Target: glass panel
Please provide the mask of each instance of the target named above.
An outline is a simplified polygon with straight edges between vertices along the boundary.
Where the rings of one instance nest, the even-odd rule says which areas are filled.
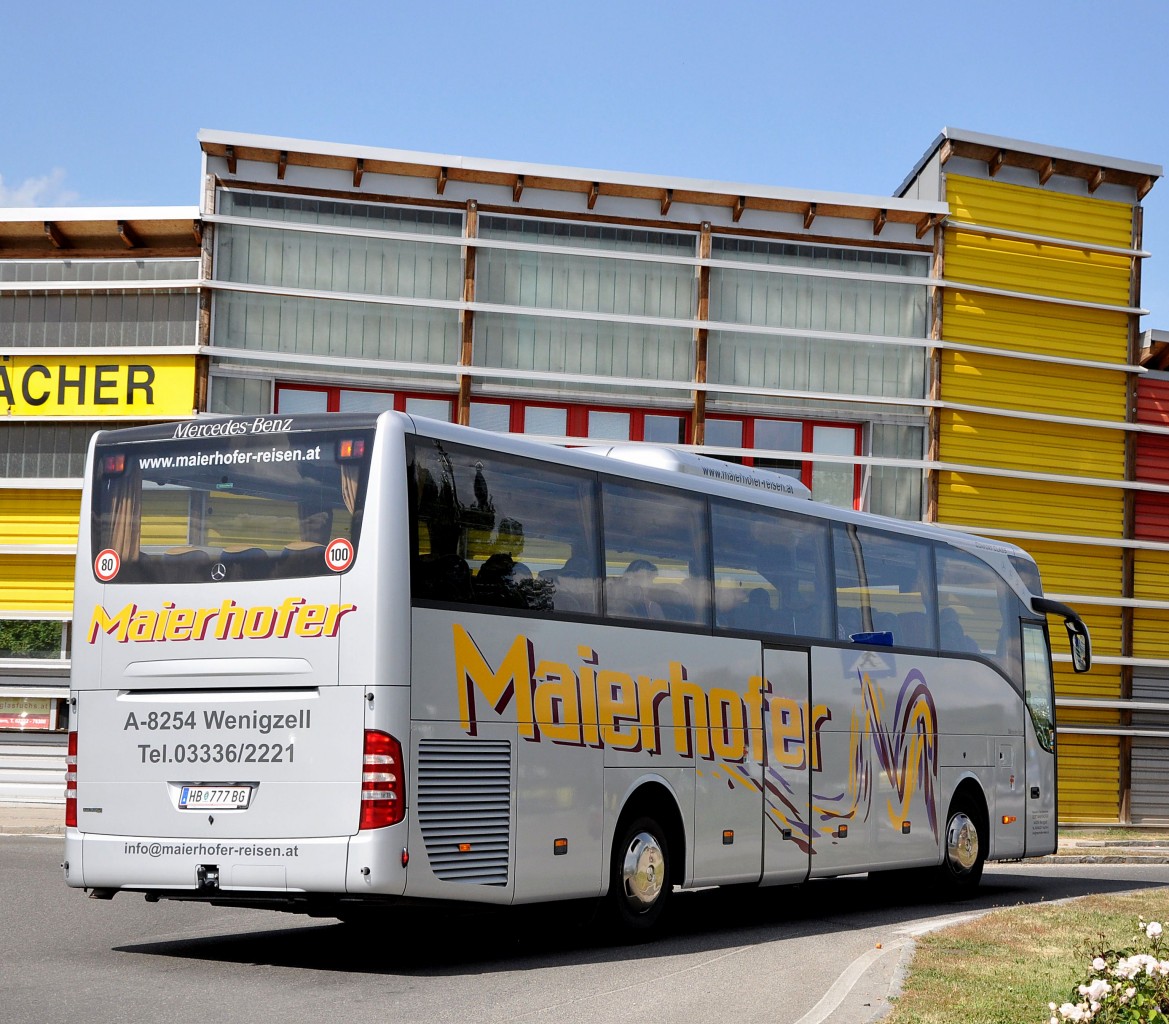
[[[413,397],[407,397],[405,403],[405,411],[410,414],[450,422],[452,417],[453,402],[448,399],[433,399]]]
[[[618,412],[590,411],[588,415],[588,437],[592,439],[619,441],[628,441],[630,436],[630,414]]]
[[[1041,625],[1033,623],[1023,623],[1023,656],[1025,699],[1040,744],[1045,750],[1053,751],[1055,742],[1054,704],[1053,683],[1049,650],[1046,631]]]
[[[475,314],[473,360],[477,366],[606,377],[614,376],[646,380],[692,381],[693,377],[694,349],[692,330],[639,324],[488,313]],[[551,379],[519,383],[531,387],[612,394],[628,391],[626,384],[572,383]],[[643,393],[677,400],[677,392],[647,390]]]
[[[208,411],[223,414],[239,414],[254,413],[265,414],[273,411],[272,396],[273,387],[271,381],[262,378],[248,377],[236,377],[213,374],[211,378],[211,385]]]
[[[572,614],[596,614],[599,608],[599,583],[593,537],[595,530],[595,484],[592,475],[567,471],[545,462],[515,459],[476,449],[421,439],[414,444],[410,480],[414,549],[411,574],[414,598]]]
[[[293,355],[303,355],[455,365],[461,345],[457,311],[393,306],[328,299],[296,299],[248,293],[220,292],[213,297],[213,344],[221,349],[236,348]]]
[[[473,401],[470,404],[470,426],[500,433],[510,433],[511,408],[508,404]]]
[[[73,282],[92,282],[96,284],[127,281],[196,281],[199,276],[199,262],[198,258],[167,260],[141,259],[123,260],[113,259],[81,260],[72,258],[47,260],[6,260],[0,264],[0,282],[10,283]]]
[[[94,550],[114,549],[122,560],[116,583],[142,581],[164,583],[257,580],[333,574],[324,557],[335,542],[348,542],[350,557],[357,543],[372,431],[346,431],[345,437],[364,441],[365,455],[338,461],[339,432],[297,431],[282,434],[106,443],[98,446],[95,461]],[[118,465],[106,465],[105,455]]]
[[[567,437],[567,410],[562,408],[535,406],[528,406],[523,410],[524,420],[524,433],[528,434],[551,437]]]
[[[743,448],[743,425],[741,420],[715,419],[707,419],[705,426],[705,445],[709,447],[732,448]],[[715,456],[728,461],[741,462],[741,458],[724,455]]]
[[[1017,623],[1022,607],[1003,579],[986,563],[966,552],[940,548],[937,553],[940,646],[944,651],[980,655],[995,661],[1014,682],[1020,674],[1020,656]]]
[[[818,637],[832,636],[832,602],[828,568],[828,525],[823,521],[770,509],[766,510],[713,500],[712,507],[715,595],[715,625],[724,629]]]
[[[606,613],[612,617],[710,625],[710,578],[708,569],[704,501],[681,492],[665,493],[657,489],[605,481],[602,487],[605,531]]]
[[[198,297],[193,293],[162,291],[146,293],[121,293],[84,296],[0,295],[0,348],[42,346],[114,347],[195,345],[198,340]]]
[[[328,411],[328,391],[284,387],[277,387],[277,411],[281,413],[323,413]]]
[[[343,389],[339,392],[339,411],[344,412],[367,412],[380,413],[380,412],[394,409],[395,397],[392,392],[377,392]]]
[[[42,423],[19,422],[5,423],[0,451],[0,477],[16,478],[81,479],[85,471],[85,461],[89,440],[95,431],[109,429],[112,423],[107,420],[81,423],[46,422]],[[119,421],[115,424],[119,428],[137,426],[141,423]]]
[[[761,419],[754,420],[754,450],[775,450],[799,452],[803,450],[803,423],[798,421]],[[754,463],[756,467],[770,469],[798,479],[802,479],[803,463],[799,460],[755,457]]]
[[[873,466],[869,470],[868,501],[867,508],[874,513],[919,522],[922,518],[922,497],[923,471],[917,468],[903,467]],[[916,426],[875,423],[871,427],[872,455],[904,459],[921,460],[924,453],[924,428]]]
[[[379,229],[417,234],[462,235],[462,214],[446,210],[416,209],[381,204],[350,202],[227,189],[217,191],[217,213],[239,217],[342,227],[354,227],[364,230]]]
[[[833,530],[836,573],[838,640],[850,639],[857,634],[890,633],[893,645],[923,648],[936,648],[934,581],[930,543],[916,538],[905,538],[851,525],[836,524]]]
[[[677,444],[686,443],[686,418],[682,416],[673,416],[647,413],[644,417],[643,441],[662,444]]]
[[[815,500],[843,508],[852,508],[855,500],[855,466],[845,463],[825,463],[815,462],[812,468],[812,495]],[[852,456],[856,453],[857,428],[822,426],[813,426],[813,451],[817,453]]]

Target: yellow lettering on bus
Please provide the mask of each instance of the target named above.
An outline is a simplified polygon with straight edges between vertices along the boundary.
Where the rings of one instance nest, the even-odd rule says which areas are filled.
[[[613,748],[634,751],[641,750],[641,733],[638,723],[638,710],[637,689],[633,679],[628,673],[615,670],[603,670],[597,673],[597,694],[601,736],[605,744]]]
[[[158,610],[140,608],[131,602],[112,615],[101,604],[94,607],[87,635],[89,644],[96,643],[100,634],[107,634],[119,643],[175,642],[207,640],[286,638],[293,635],[306,638],[338,636],[342,619],[358,607],[354,604],[334,604],[308,605],[303,597],[288,597],[277,607],[262,605],[249,607],[241,606],[231,599],[224,600],[217,608],[182,608],[167,600]]]
[[[711,761],[710,726],[706,694],[702,685],[688,681],[685,666],[678,662],[669,662],[671,719],[675,729],[675,752],[685,757],[695,757]]]
[[[803,706],[795,700],[784,698],[773,698],[770,703],[772,730],[772,763],[793,769],[801,770],[806,767],[807,758],[806,729]]]
[[[580,711],[579,684],[575,674],[569,666],[560,662],[542,661],[536,666],[535,673],[537,683],[534,696],[534,715],[541,731],[550,741],[578,745],[584,744]]]
[[[87,638],[88,643],[92,644],[96,643],[99,633],[111,634],[118,643],[123,643],[127,642],[128,625],[136,610],[136,604],[126,604],[115,616],[109,616],[102,605],[95,605]]]
[[[539,731],[533,715],[534,659],[531,642],[521,634],[517,636],[501,661],[498,671],[492,669],[472,637],[457,622],[453,627],[453,645],[461,727],[470,735],[477,735],[476,690],[482,695],[497,714],[502,714],[514,699],[519,736],[528,739],[538,739]]]
[[[710,740],[712,749],[716,757],[725,762],[742,762],[746,752],[746,718],[743,700],[737,692],[728,689],[712,688],[709,692]]]

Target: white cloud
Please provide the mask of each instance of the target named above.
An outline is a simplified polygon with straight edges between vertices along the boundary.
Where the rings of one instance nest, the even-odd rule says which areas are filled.
[[[0,174],[0,207],[66,206],[75,203],[79,197],[77,193],[64,187],[64,183],[66,175],[64,169],[56,168],[47,175],[29,178],[13,186],[8,185]]]

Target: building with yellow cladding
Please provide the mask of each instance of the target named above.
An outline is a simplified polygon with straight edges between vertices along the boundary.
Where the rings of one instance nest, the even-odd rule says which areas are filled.
[[[199,134],[204,186],[198,208],[0,211],[0,412],[7,415],[0,474],[0,798],[53,798],[58,784],[70,638],[72,560],[85,441],[94,428],[214,412],[256,413],[394,408],[573,444],[587,439],[668,442],[800,476],[817,499],[1006,538],[1037,556],[1049,595],[1078,607],[1093,629],[1096,668],[1084,677],[1057,661],[1061,820],[1169,822],[1169,799],[1156,787],[1157,767],[1169,753],[1169,606],[1163,587],[1169,549],[1169,483],[1157,481],[1157,466],[1169,464],[1168,431],[1156,401],[1137,402],[1145,367],[1161,350],[1140,329],[1141,202],[1162,172],[1158,166],[946,129],[891,198],[535,165],[208,131]]]

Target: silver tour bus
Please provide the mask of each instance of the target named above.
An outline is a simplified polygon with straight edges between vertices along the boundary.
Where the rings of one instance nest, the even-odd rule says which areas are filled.
[[[1046,616],[1065,620],[1076,670],[1089,667],[1089,633],[1072,610],[1044,597],[1034,560],[1011,544],[815,504],[792,478],[648,445],[571,450],[389,412],[378,415],[220,417],[97,433],[89,451],[78,549],[64,879],[102,899],[121,893],[350,917],[373,905],[435,900],[509,904],[596,897],[619,925],[651,930],[676,889],[723,884],[779,885],[849,873],[915,869],[956,891],[977,885],[985,861],[1051,854],[1057,845],[1053,671]]]

